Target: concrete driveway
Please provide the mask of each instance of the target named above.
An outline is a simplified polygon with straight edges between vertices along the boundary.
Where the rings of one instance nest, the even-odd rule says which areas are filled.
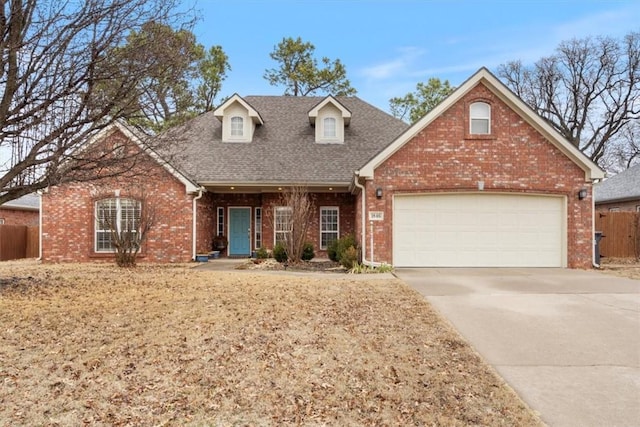
[[[613,277],[597,272],[560,269],[396,269],[396,275],[427,298],[542,418],[549,426],[640,426],[640,281]]]

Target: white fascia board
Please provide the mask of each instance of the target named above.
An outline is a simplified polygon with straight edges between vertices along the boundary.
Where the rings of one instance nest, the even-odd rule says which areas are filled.
[[[585,172],[585,180],[590,181],[594,179],[600,179],[604,177],[604,171],[568,141],[557,131],[518,97],[507,87],[485,68],[482,68],[467,80],[448,97],[432,110],[410,127],[394,141],[375,156],[360,169],[360,176],[369,179],[373,178],[375,169],[379,166],[432,122],[463,97],[478,84],[482,83],[515,111],[575,163]]]
[[[322,182],[306,183],[302,182],[298,183],[273,181],[249,182],[227,181],[201,181],[198,183],[202,186],[213,187],[227,186],[242,187],[282,187],[301,186],[310,188],[319,187],[345,187],[350,185],[350,182]]]
[[[340,111],[345,124],[345,125],[349,125],[352,113],[343,105],[336,99],[332,95],[328,95],[314,107],[308,112],[309,119],[311,124],[314,124],[320,110],[329,103],[336,107]]]
[[[240,96],[236,93],[228,99],[214,111],[214,116],[221,120],[223,119],[225,109],[231,105],[236,102],[243,106],[247,111],[249,116],[255,124],[264,124],[264,122],[258,111],[256,110]]]

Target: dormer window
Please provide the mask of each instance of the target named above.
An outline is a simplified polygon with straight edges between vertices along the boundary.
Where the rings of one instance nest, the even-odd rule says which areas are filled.
[[[252,141],[256,127],[265,124],[258,112],[239,95],[235,94],[214,111],[215,117],[222,122],[222,141],[234,143],[247,143]]]
[[[337,137],[336,124],[336,119],[333,117],[326,117],[323,121],[323,137],[327,139],[334,139]]]
[[[231,118],[230,122],[231,126],[230,133],[232,137],[243,137],[244,135],[244,122],[243,118],[238,116],[235,116]]]
[[[345,143],[345,128],[350,125],[351,116],[351,112],[332,96],[327,96],[313,108],[308,113],[310,125],[315,127],[315,142],[328,144]]]
[[[490,135],[491,108],[490,104],[483,102],[475,102],[470,105],[469,115],[470,119],[470,134],[477,135]]]

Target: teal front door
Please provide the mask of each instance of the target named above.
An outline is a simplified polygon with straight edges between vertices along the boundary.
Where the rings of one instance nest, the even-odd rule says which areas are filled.
[[[229,238],[228,255],[233,256],[250,256],[250,230],[251,208],[229,208]]]

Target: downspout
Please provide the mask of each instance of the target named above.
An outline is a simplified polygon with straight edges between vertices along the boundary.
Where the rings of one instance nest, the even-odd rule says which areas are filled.
[[[359,183],[359,171],[354,172],[356,176],[354,182],[355,186],[361,189],[362,193],[361,202],[361,228],[362,226],[361,235],[362,259],[363,264],[372,267],[378,267],[382,265],[381,263],[377,262],[373,262],[366,259],[366,205],[366,190],[364,186]],[[373,254],[373,245],[370,250]]]
[[[193,209],[192,240],[192,260],[195,261],[197,254],[196,244],[197,240],[197,200],[202,199],[204,189],[201,186],[198,190],[198,195],[193,198]]]
[[[42,218],[43,217],[42,212],[42,191],[38,189],[37,193],[39,197],[39,255],[37,259],[37,261],[41,261],[42,259],[42,252],[43,250],[42,245],[43,241],[42,236],[43,233],[42,228],[43,221]]]
[[[591,235],[592,239],[592,266],[599,269],[601,265],[596,263],[596,250],[597,244],[596,246],[595,227],[595,202],[594,185],[594,180],[592,180],[591,192],[592,214],[592,231]]]

